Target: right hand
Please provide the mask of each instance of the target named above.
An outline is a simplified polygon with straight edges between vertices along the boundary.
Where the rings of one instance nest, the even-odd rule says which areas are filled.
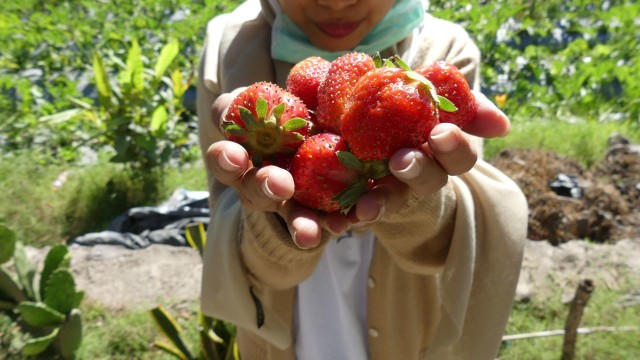
[[[276,166],[267,166],[258,168],[253,165],[247,151],[240,145],[232,141],[224,140],[213,143],[208,149],[205,161],[211,175],[218,181],[237,190],[244,208],[254,210],[278,213],[286,224],[295,244],[301,248],[313,248],[319,245],[323,226],[332,232],[339,233],[347,229],[348,222],[346,217],[338,213],[326,214],[304,207],[292,199],[295,187],[293,179],[289,172]],[[221,95],[214,103],[212,107],[212,120],[219,122],[213,125],[220,127],[223,116],[234,97],[235,92]]]

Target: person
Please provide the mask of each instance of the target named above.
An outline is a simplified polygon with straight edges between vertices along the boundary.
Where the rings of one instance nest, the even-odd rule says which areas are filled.
[[[198,98],[199,140],[208,175],[211,215],[203,261],[201,308],[206,315],[236,324],[240,355],[245,359],[494,359],[509,316],[521,265],[528,215],[525,197],[512,180],[482,159],[479,139],[503,136],[509,132],[509,119],[480,92],[480,53],[463,27],[427,14],[424,0],[247,0],[231,12],[214,17],[208,24],[199,70]],[[392,176],[359,199],[351,216],[320,213],[292,201],[294,183],[288,171],[274,166],[255,168],[242,146],[226,140],[220,126],[222,116],[235,94],[256,81],[269,81],[283,86],[293,64],[313,54],[332,60],[349,51],[380,53],[383,58],[397,54],[413,68],[442,59],[459,67],[476,94],[479,108],[477,118],[462,130],[448,123],[435,126],[427,143],[415,149],[401,149],[388,161]]]

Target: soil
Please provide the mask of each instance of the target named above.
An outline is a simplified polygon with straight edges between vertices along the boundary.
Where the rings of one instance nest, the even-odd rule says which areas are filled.
[[[590,277],[597,285],[612,289],[629,286],[628,279],[632,279],[631,287],[640,292],[640,215],[640,147],[619,136],[613,136],[606,157],[598,164],[586,169],[573,160],[548,151],[519,149],[507,149],[490,161],[517,182],[527,197],[530,208],[528,237],[516,300],[544,300],[553,296],[560,296],[566,301],[572,295],[579,280]],[[149,309],[159,304],[173,304],[198,303],[202,263],[200,255],[190,248],[156,244],[141,250],[131,250],[118,246],[101,245],[92,247],[72,246],[72,267],[78,286],[86,292],[85,299],[115,311],[137,308]],[[42,259],[47,249],[30,249],[30,256]]]
[[[615,135],[610,138],[610,147],[602,161],[588,168],[584,168],[577,162],[549,151],[526,149],[511,149],[505,150],[492,159],[491,163],[516,181],[527,197],[530,209],[528,238],[535,241],[544,240],[556,245],[575,239],[587,239],[599,243],[614,243],[622,239],[640,238],[640,159],[640,145],[632,144],[621,136]]]

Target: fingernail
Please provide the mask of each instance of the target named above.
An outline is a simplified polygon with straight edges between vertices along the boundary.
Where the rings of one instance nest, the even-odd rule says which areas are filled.
[[[231,162],[226,153],[227,152],[223,150],[218,154],[218,158],[217,158],[219,166],[225,170],[230,171],[235,171],[237,170],[241,167]]]
[[[269,178],[267,178],[262,182],[261,186],[263,193],[269,197],[271,199],[276,200],[280,200],[272,191],[269,186],[268,183]]]
[[[431,138],[432,146],[436,151],[445,153],[450,152],[456,148],[459,141],[457,136],[454,130],[456,128],[455,125],[443,123],[440,127],[437,128],[438,133],[434,134],[432,132]]]
[[[412,157],[409,163],[404,169],[400,170],[394,170],[396,176],[407,180],[415,178],[421,173],[422,169],[421,163],[416,159],[415,153],[412,152],[404,156],[407,157]],[[403,159],[403,161],[408,161],[408,159]]]

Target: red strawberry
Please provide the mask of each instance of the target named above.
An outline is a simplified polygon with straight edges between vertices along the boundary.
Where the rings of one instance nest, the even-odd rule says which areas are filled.
[[[316,110],[318,102],[317,98],[318,88],[325,79],[331,63],[329,61],[317,56],[311,56],[297,63],[289,72],[286,83],[286,90],[300,98],[305,104],[309,110],[314,111]]]
[[[261,166],[264,159],[270,163],[287,168],[287,158],[292,156],[297,148],[308,134],[310,125],[308,112],[306,107],[300,99],[274,84],[266,82],[259,82],[251,85],[232,100],[227,112],[223,125],[227,138],[244,146],[252,158],[255,166]]]
[[[350,95],[352,90],[359,78],[369,71],[375,69],[376,65],[372,57],[364,53],[352,52],[341,56],[332,61],[325,80],[319,87],[318,94],[317,123],[322,129],[339,134],[340,128],[339,123],[347,100]]]
[[[394,152],[402,148],[415,148],[427,141],[428,136],[431,130],[438,122],[437,96],[434,92],[433,87],[423,76],[409,70],[386,66],[371,71],[361,77],[354,89],[341,120],[341,133],[354,155],[359,159],[365,161],[389,159]]]
[[[456,106],[457,110],[452,112],[445,111],[441,111],[439,115],[440,122],[452,123],[462,128],[470,121],[475,118],[477,111],[477,103],[475,97],[471,91],[468,83],[466,79],[456,66],[443,61],[439,61],[429,66],[419,68],[414,71],[422,75],[432,82],[435,87],[437,94],[446,98]]]
[[[348,151],[347,145],[339,135],[328,133],[321,133],[307,138],[299,148],[292,160],[290,171],[293,177],[295,185],[295,191],[293,197],[300,203],[310,208],[328,212],[333,212],[348,209],[354,204],[358,197],[369,189],[369,181],[362,171],[361,165]]]

